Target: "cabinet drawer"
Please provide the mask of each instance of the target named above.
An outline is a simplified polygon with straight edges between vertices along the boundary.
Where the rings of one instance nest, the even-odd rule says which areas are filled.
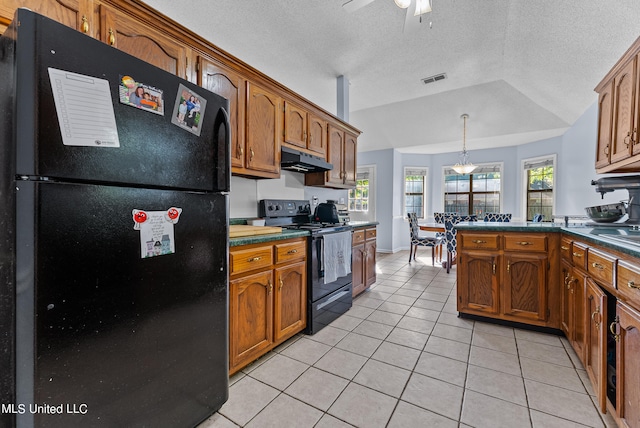
[[[547,236],[536,234],[538,235],[508,235],[504,237],[504,247],[505,251],[525,251],[529,252],[534,251],[547,251]]]
[[[297,260],[304,260],[306,253],[306,242],[304,241],[297,242],[280,244],[275,245],[276,251],[276,258],[275,263],[280,263],[292,261]]]
[[[629,303],[636,307],[640,307],[640,268],[636,265],[630,263],[626,261],[620,260],[617,266],[617,286],[619,293],[625,297]]]
[[[593,248],[589,248],[587,255],[587,272],[595,279],[599,280],[602,284],[614,288],[614,275],[616,262],[616,258],[608,254]]]
[[[587,249],[586,245],[578,242],[573,242],[571,249],[571,261],[575,267],[576,266],[585,269],[586,260],[587,256]]]
[[[273,257],[273,246],[271,245],[243,250],[230,251],[230,274],[232,275],[261,268],[265,268],[271,266]]]
[[[377,232],[376,228],[372,228],[370,229],[366,229],[365,232],[365,239],[367,240],[371,240],[376,239],[377,233]]]
[[[358,230],[354,230],[352,238],[352,245],[355,245],[364,242],[365,238],[365,230],[363,229],[356,229]]]
[[[572,258],[571,249],[572,245],[572,241],[569,239],[565,237],[564,236],[561,240],[560,249],[561,257],[562,259],[570,262]]]
[[[493,234],[475,234],[467,235],[465,234],[460,236],[461,240],[461,247],[464,249],[492,249],[496,250],[499,249],[499,235]]]

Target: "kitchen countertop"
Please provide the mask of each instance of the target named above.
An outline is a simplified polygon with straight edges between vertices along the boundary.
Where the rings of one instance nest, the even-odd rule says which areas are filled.
[[[612,225],[599,227],[587,226],[582,225],[568,226],[556,223],[535,223],[515,222],[511,223],[489,222],[463,222],[455,226],[458,230],[481,231],[526,232],[530,233],[543,232],[562,232],[592,243],[636,257],[640,257],[640,230],[628,227],[616,227]],[[617,240],[626,237],[636,237],[638,243],[624,242]]]
[[[379,224],[379,222],[375,221],[351,221],[346,224],[355,228],[361,227],[374,226]]]
[[[258,235],[248,236],[233,238],[229,238],[229,246],[232,247],[244,245],[254,244],[278,240],[290,239],[291,238],[305,237],[310,235],[309,231],[303,230],[295,230],[283,229],[281,233]]]

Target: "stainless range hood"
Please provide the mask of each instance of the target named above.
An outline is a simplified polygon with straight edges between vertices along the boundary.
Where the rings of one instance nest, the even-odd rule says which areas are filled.
[[[329,171],[333,169],[333,165],[325,161],[323,158],[295,150],[288,147],[281,147],[281,169],[304,173],[319,172]]]

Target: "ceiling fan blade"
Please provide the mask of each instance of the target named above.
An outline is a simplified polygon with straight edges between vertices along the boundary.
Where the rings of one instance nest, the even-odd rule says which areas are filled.
[[[350,0],[346,2],[341,6],[346,10],[346,11],[350,13],[355,11],[373,2],[375,0]]]

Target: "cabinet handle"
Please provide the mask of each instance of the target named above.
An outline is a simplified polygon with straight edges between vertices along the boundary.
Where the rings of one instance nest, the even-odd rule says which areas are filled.
[[[279,279],[279,290],[282,290],[283,286],[283,280],[281,279]]]
[[[600,324],[600,320],[596,321],[595,318],[595,317],[598,313],[599,316],[600,308],[601,307],[597,306],[595,311],[592,313],[591,318],[592,320],[595,324],[596,328],[599,328]]]
[[[270,280],[268,280],[268,294],[271,294],[273,289],[273,286]]]
[[[297,249],[293,249],[291,250],[290,250],[286,253],[289,254],[295,254],[299,251]]]
[[[252,161],[254,157],[255,154],[252,148],[250,150],[250,161]]]
[[[569,250],[569,247],[563,246],[561,246],[561,249],[565,251]]]
[[[596,268],[600,270],[604,270],[604,266],[598,263],[594,262],[592,263],[592,267]]]
[[[572,255],[577,258],[582,258],[583,255],[581,253],[573,252]]]
[[[604,148],[603,153],[604,151],[604,154],[608,156],[609,154],[609,144],[607,144]]]
[[[492,263],[492,272],[494,276],[496,272],[496,266],[495,259]]]
[[[629,288],[636,289],[640,289],[640,286],[636,285],[635,285],[634,281],[628,281],[627,285]]]
[[[636,145],[638,142],[636,138],[637,132],[637,128],[634,128],[633,131],[632,138],[631,136],[631,141],[632,145]]]
[[[238,143],[239,153],[240,157],[243,157],[244,155],[244,148],[239,144]]]
[[[533,245],[533,243],[531,242],[525,241],[521,241],[519,242],[515,242],[519,245],[524,246]]]
[[[610,324],[609,329],[615,341],[618,342],[620,338],[620,334],[616,334],[615,329],[616,324],[618,324],[619,320],[618,316],[616,316],[613,322]]]
[[[483,244],[487,242],[488,241],[482,240],[472,240],[473,243],[478,244]]]
[[[248,262],[253,262],[261,260],[262,257],[260,256],[256,256],[258,257],[252,257],[248,259]]]
[[[82,18],[81,31],[84,33],[88,33],[89,31],[89,27],[88,20],[86,16],[87,15],[83,15]]]
[[[112,46],[116,45],[115,44],[115,36],[114,32],[112,28],[109,28],[108,44]]]
[[[507,269],[506,267],[508,273],[510,270],[510,261],[508,261],[507,264]]]
[[[623,141],[627,148],[629,147],[631,140],[632,142],[631,135],[631,131],[629,131]]]

